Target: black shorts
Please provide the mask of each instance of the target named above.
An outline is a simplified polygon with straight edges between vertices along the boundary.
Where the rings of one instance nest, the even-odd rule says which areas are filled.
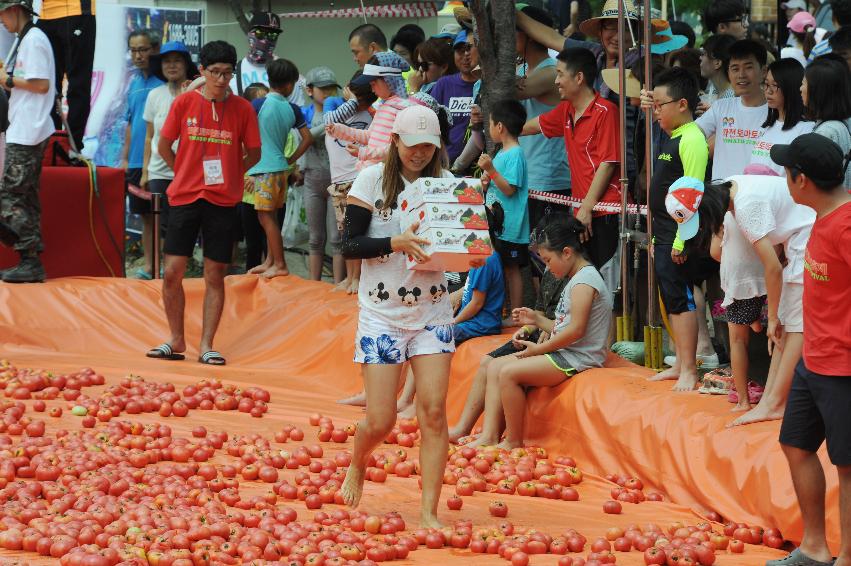
[[[827,376],[808,371],[802,359],[797,365],[789,394],[781,427],[779,440],[782,444],[815,453],[823,442],[827,440],[827,449],[831,462],[837,466],[851,466],[851,427],[848,422],[848,416],[851,412],[851,376]]]
[[[509,341],[486,355],[492,358],[499,358],[514,354],[520,351],[510,339]],[[540,330],[535,330],[528,339],[530,341],[536,343],[540,336]]]
[[[765,305],[767,296],[762,296],[748,299],[736,300],[726,307],[726,317],[728,322],[741,325],[748,326],[761,319],[764,305]]]
[[[170,207],[164,254],[187,257],[192,256],[195,244],[200,233],[202,240],[204,257],[215,262],[229,264],[232,258],[233,244],[233,226],[238,220],[236,206],[227,207],[215,205],[203,199],[199,199],[187,205]]]
[[[495,243],[497,252],[499,253],[503,266],[514,265],[521,267],[525,267],[529,262],[529,244],[520,244],[497,239]]]
[[[720,264],[707,255],[690,255],[683,264],[675,264],[671,258],[672,245],[668,244],[654,244],[654,264],[656,276],[662,298],[666,311],[670,314],[680,314],[696,310],[693,290],[695,285],[699,285],[719,272]]]
[[[133,214],[149,214],[151,211],[150,201],[138,197],[128,191],[129,203],[129,212]],[[132,168],[126,170],[125,178],[128,185],[140,186],[142,174],[142,168]]]
[[[591,225],[592,235],[589,241],[585,243],[585,248],[592,263],[598,270],[602,269],[615,255],[620,244],[620,218],[618,214],[606,214],[608,215],[593,216]]]

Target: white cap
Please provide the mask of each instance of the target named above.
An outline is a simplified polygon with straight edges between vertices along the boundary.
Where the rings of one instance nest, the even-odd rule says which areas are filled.
[[[399,136],[404,145],[409,147],[425,143],[431,144],[439,148],[442,146],[440,124],[437,116],[434,111],[424,106],[416,104],[405,108],[397,114],[392,131]]]
[[[781,9],[795,9],[806,10],[806,5],[804,0],[787,0],[781,4]]]

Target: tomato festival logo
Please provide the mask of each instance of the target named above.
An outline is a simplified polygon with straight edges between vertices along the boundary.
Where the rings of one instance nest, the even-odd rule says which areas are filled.
[[[826,262],[818,262],[814,260],[810,254],[809,248],[805,253],[805,268],[813,279],[819,281],[829,282],[830,278],[828,272],[828,266]]]
[[[198,118],[190,116],[186,119],[187,135],[190,140],[195,141],[209,143],[216,143],[224,145],[232,145],[233,135],[231,131],[199,127],[200,122]]]
[[[722,123],[722,138],[725,144],[744,144],[753,145],[762,136],[762,131],[758,130],[744,129],[735,127],[736,121],[734,116],[724,116],[721,121]]]

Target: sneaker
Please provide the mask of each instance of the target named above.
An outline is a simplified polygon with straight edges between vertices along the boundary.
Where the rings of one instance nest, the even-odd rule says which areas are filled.
[[[18,265],[11,269],[3,273],[2,280],[8,283],[27,283],[44,282],[46,275],[42,264],[37,257],[24,257]]]
[[[714,354],[709,356],[698,355],[696,361],[697,367],[701,369],[714,369],[720,366],[719,358],[717,354]],[[676,362],[676,356],[664,356],[663,363],[671,368]]]
[[[835,563],[835,559],[829,562],[822,562],[814,560],[805,555],[801,550],[797,548],[782,559],[770,560],[766,562],[766,566],[831,566]]]

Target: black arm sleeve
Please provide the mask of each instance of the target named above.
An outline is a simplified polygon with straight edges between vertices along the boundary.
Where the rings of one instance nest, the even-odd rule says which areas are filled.
[[[372,238],[366,236],[372,217],[372,211],[358,205],[348,205],[346,208],[343,231],[342,252],[346,259],[371,259],[392,253],[391,238]]]

